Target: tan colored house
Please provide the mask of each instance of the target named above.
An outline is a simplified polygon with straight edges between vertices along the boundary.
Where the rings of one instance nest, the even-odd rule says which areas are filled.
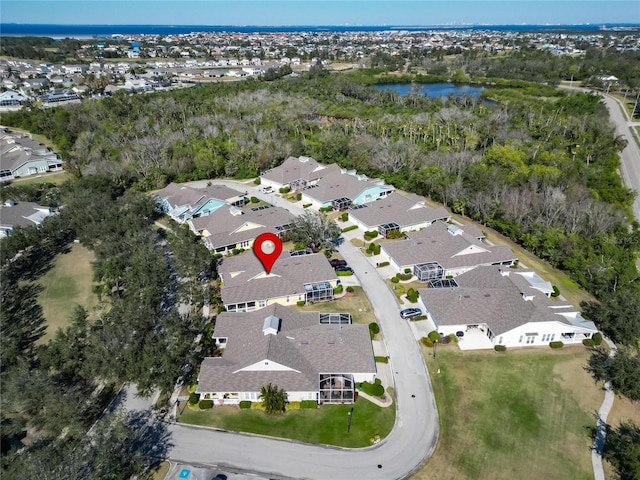
[[[283,252],[272,267],[270,274],[266,273],[263,266],[253,252],[246,252],[240,255],[224,258],[218,268],[218,272],[222,281],[221,293],[224,306],[228,312],[238,312],[258,310],[274,304],[289,306],[302,302],[306,303],[331,300],[335,297],[333,292],[340,282],[324,254],[293,255],[289,252]]]

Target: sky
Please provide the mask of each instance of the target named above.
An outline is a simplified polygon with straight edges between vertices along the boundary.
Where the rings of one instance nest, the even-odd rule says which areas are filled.
[[[548,1],[514,0],[489,1],[481,0],[301,0],[83,0],[0,0],[0,23],[88,25],[235,25],[281,26],[286,25],[438,25],[479,24],[499,25],[504,24],[569,24],[640,23],[640,0],[570,0]]]

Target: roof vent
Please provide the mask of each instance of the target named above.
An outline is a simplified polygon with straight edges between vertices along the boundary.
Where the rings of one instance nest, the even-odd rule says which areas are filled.
[[[280,319],[272,315],[270,315],[264,319],[263,328],[262,330],[264,335],[277,335],[280,325]]]

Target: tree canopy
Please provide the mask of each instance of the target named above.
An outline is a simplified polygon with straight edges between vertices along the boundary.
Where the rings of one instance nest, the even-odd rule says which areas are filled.
[[[333,249],[337,241],[341,234],[341,229],[334,220],[328,218],[326,214],[322,212],[317,212],[305,211],[302,215],[295,217],[288,228],[287,232],[289,239],[295,243],[304,244],[307,248],[311,248],[319,250],[324,249]]]

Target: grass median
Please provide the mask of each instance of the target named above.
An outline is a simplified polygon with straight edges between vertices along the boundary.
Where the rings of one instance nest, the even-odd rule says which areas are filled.
[[[236,432],[245,432],[300,441],[308,443],[333,445],[354,448],[370,446],[372,438],[376,436],[383,438],[389,434],[395,422],[395,406],[384,408],[378,406],[360,397],[354,405],[323,405],[317,409],[292,410],[280,415],[268,415],[260,410],[243,410],[230,406],[216,407],[210,410],[196,411],[185,409],[179,418],[179,422],[197,425],[209,426]],[[350,431],[347,433],[350,409],[353,408]]]
[[[589,429],[595,426],[594,413],[602,401],[603,393],[584,370],[589,353],[581,345],[556,351],[527,349],[510,351],[504,354],[493,352],[461,352],[452,347],[440,349],[435,360],[424,350],[432,381],[440,418],[440,435],[436,451],[424,468],[413,477],[417,480],[444,478],[451,480],[464,479],[490,479],[494,480],[520,478],[569,479],[593,479],[590,457],[591,439]]]

